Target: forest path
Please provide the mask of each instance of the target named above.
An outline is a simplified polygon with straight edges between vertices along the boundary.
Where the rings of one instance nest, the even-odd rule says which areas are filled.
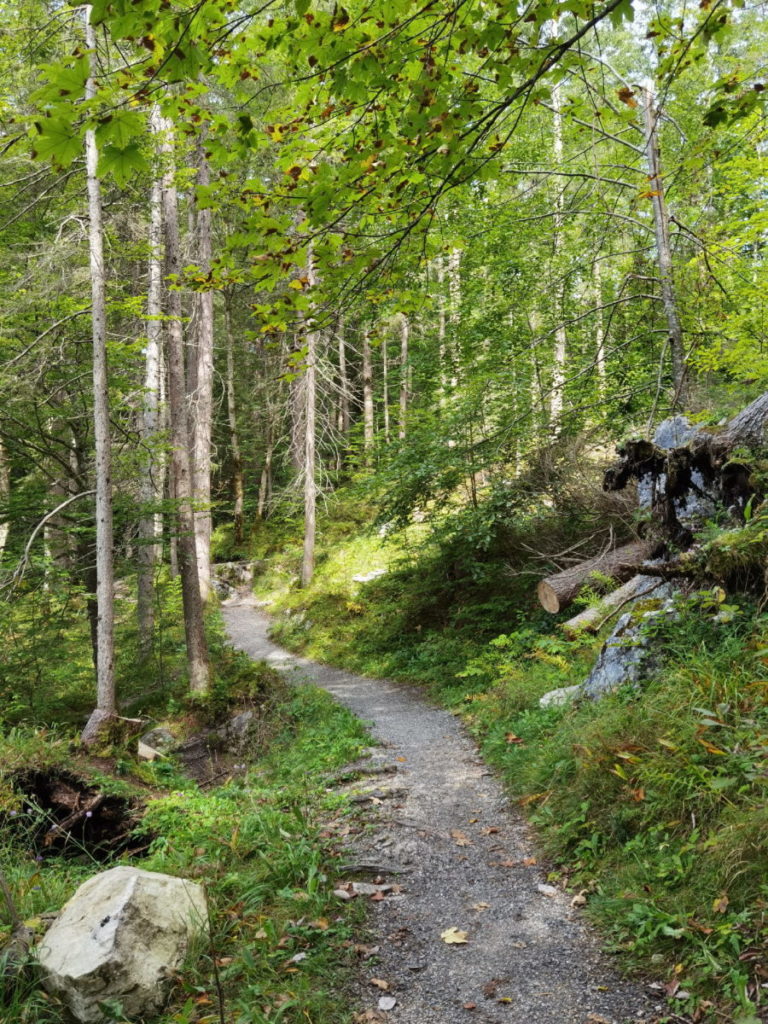
[[[358,993],[360,1020],[391,1021],[395,1024],[623,1024],[653,1021],[653,1008],[642,988],[619,979],[566,893],[544,884],[525,821],[513,807],[453,714],[429,705],[416,690],[391,682],[364,678],[292,655],[268,640],[269,620],[248,597],[224,604],[222,611],[232,644],[246,653],[322,687],[371,726],[372,734],[381,745],[359,769],[373,779],[349,787],[371,813],[370,826],[348,841],[348,860],[372,866],[397,890],[370,905],[369,932],[361,941],[380,947],[374,964],[362,963]],[[467,944],[450,945],[441,940],[441,933],[452,927],[468,934]],[[377,1009],[381,996],[397,1002],[387,1013]],[[369,983],[374,976],[390,984],[385,993]]]

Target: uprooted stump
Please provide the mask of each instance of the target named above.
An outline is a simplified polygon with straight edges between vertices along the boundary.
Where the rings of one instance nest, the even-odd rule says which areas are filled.
[[[100,861],[122,852],[139,853],[146,849],[146,840],[142,841],[133,834],[140,817],[140,808],[137,801],[121,796],[106,794],[74,773],[58,769],[36,769],[17,773],[12,780],[13,789],[23,797],[23,810],[5,815],[5,826],[10,832],[24,833],[28,844],[40,855],[78,856],[86,852]]]

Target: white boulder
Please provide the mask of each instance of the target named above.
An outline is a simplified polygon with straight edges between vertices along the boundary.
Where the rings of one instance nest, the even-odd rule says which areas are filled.
[[[185,958],[191,941],[208,930],[207,905],[203,887],[193,882],[128,866],[118,866],[91,878],[78,888],[43,939],[37,951],[45,988],[63,1000],[77,1020],[85,1024],[101,1024],[107,1017],[98,1005],[106,1000],[118,1000],[127,1018],[142,1018],[160,1011],[167,998],[173,974]]]

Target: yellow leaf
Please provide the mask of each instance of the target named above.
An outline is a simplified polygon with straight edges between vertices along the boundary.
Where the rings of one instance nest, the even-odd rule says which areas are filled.
[[[447,944],[466,944],[468,941],[468,933],[460,930],[455,927],[451,927],[441,932],[440,938]]]
[[[721,895],[721,896],[714,900],[712,907],[714,911],[722,914],[725,912],[729,904],[729,899],[726,893]]]
[[[298,279],[294,279],[289,282],[289,288],[296,290],[303,290],[302,282]]]

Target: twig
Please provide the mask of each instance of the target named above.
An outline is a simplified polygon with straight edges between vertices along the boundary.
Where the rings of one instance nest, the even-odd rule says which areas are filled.
[[[69,830],[71,826],[88,816],[104,802],[105,796],[103,793],[99,793],[90,801],[81,808],[73,812],[60,822],[50,828],[46,834],[44,844],[46,846],[50,844],[58,834]]]

